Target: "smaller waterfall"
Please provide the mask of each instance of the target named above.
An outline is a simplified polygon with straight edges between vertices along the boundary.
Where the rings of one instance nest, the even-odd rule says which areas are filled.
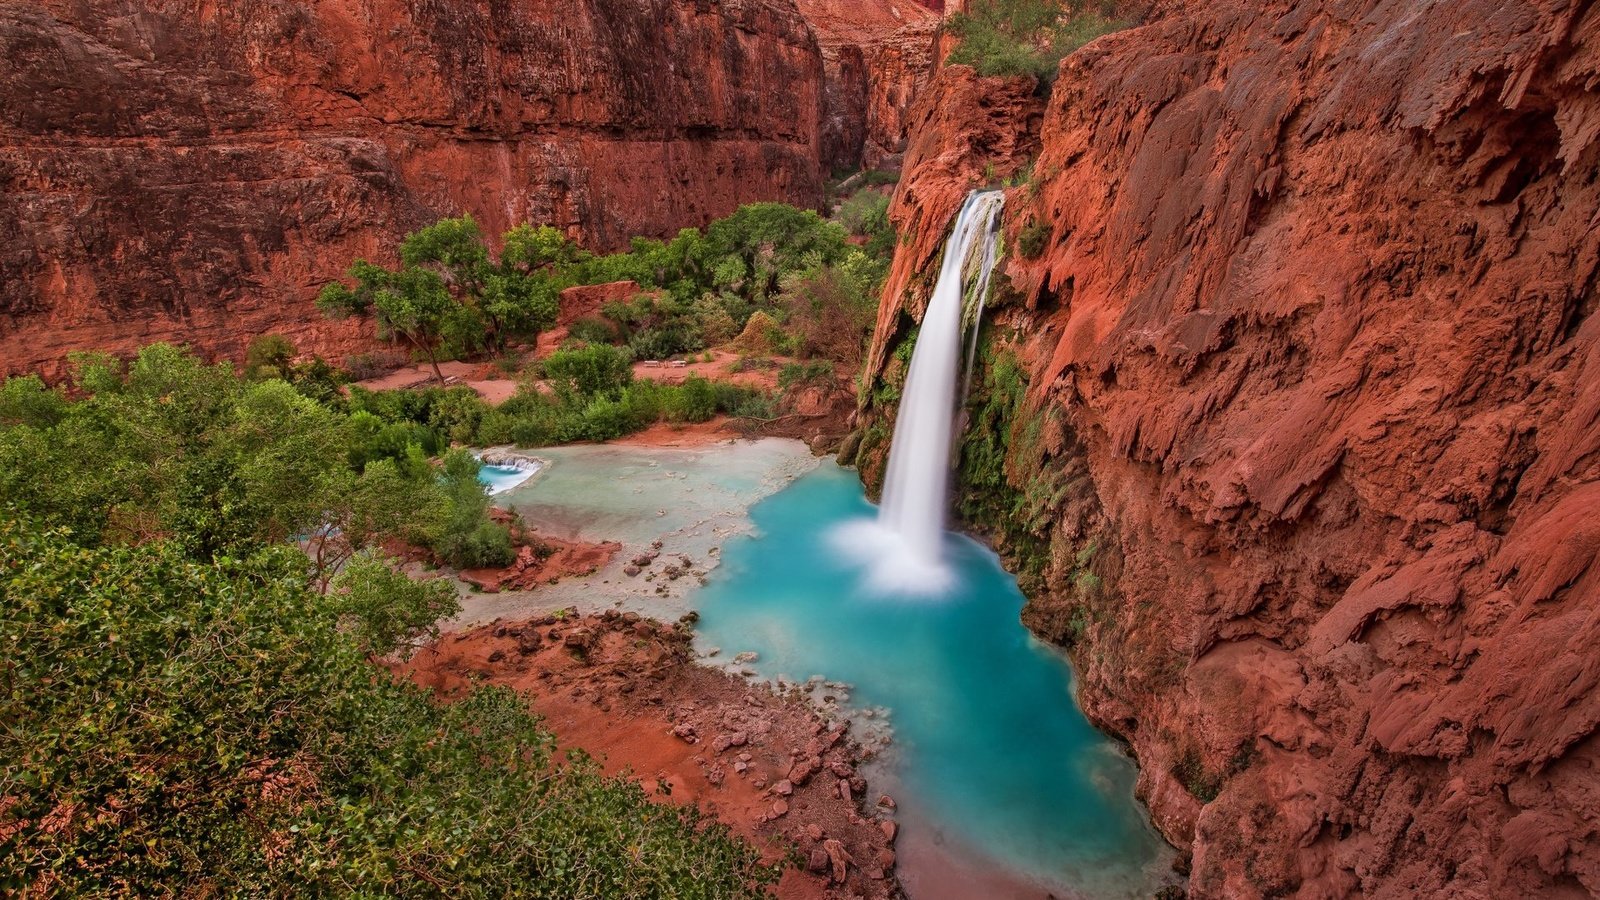
[[[884,590],[932,594],[948,588],[950,577],[942,558],[957,374],[962,360],[961,332],[969,262],[977,259],[972,283],[981,304],[994,263],[1000,213],[1005,199],[999,191],[976,191],[967,196],[946,246],[940,273],[919,332],[898,413],[878,523],[847,530],[840,539],[852,553],[869,559],[873,583]]]

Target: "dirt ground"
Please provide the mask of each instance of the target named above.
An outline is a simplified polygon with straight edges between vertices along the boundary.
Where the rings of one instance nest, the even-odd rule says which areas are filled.
[[[556,615],[447,635],[399,668],[404,675],[447,700],[478,681],[504,685],[521,692],[554,732],[562,749],[581,748],[593,756],[607,773],[632,775],[664,802],[696,805],[753,842],[769,860],[781,860],[797,851],[776,892],[785,900],[897,897],[893,845],[897,833],[893,799],[866,796],[867,785],[856,770],[861,757],[842,722],[827,722],[801,698],[777,696],[770,689],[692,662],[688,627],[663,625],[630,613],[609,612],[596,616]]]

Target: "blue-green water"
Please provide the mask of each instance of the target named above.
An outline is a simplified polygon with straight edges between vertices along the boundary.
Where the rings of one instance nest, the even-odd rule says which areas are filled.
[[[515,488],[537,473],[537,468],[527,467],[517,467],[493,464],[483,464],[480,468],[478,477],[479,481],[492,494],[502,494]]]
[[[959,583],[947,594],[936,598],[876,596],[863,585],[863,572],[836,553],[839,526],[877,515],[854,473],[828,463],[751,509],[757,534],[728,542],[711,583],[697,595],[701,647],[720,647],[724,658],[748,649],[760,654],[753,667],[763,676],[802,680],[814,675],[851,684],[849,705],[859,710],[886,707],[894,741],[883,757],[878,782],[895,789],[908,839],[920,838],[930,854],[949,858],[919,863],[949,868],[958,857],[979,868],[999,868],[1047,891],[1090,897],[1147,897],[1168,873],[1170,851],[1146,822],[1133,796],[1135,768],[1120,750],[1089,724],[1073,701],[1071,669],[1059,654],[1031,637],[1018,621],[1024,599],[993,553],[968,538],[947,534],[945,548]],[[913,896],[950,892],[917,889],[915,845],[902,840],[902,876]]]

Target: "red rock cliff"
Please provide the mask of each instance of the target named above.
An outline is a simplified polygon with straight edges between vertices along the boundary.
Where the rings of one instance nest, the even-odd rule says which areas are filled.
[[[913,0],[795,0],[801,13],[814,28],[824,58],[826,91],[822,141],[823,163],[831,170],[875,167],[892,162],[902,152],[907,138],[906,117],[911,106],[933,73],[936,36],[942,16]]]
[[[555,223],[597,248],[700,224],[756,199],[821,202],[822,59],[810,29],[789,0],[603,0],[428,3],[417,0],[330,0],[320,3],[217,4],[176,0],[50,0],[0,4],[0,243],[0,372],[51,366],[72,348],[128,349],[156,339],[190,341],[207,350],[236,355],[253,334],[274,329],[301,338],[303,349],[334,353],[360,339],[358,330],[318,322],[311,302],[319,286],[358,256],[384,257],[402,233],[443,215],[471,212],[492,231],[523,220]]]
[[[1600,4],[1554,0],[1195,2],[1170,3],[1150,25],[1103,38],[1068,58],[1044,119],[1032,183],[1009,194],[1010,244],[1039,252],[1007,263],[1016,294],[997,314],[997,339],[1027,366],[1030,430],[1013,431],[1006,476],[1044,516],[1045,584],[1025,614],[1035,629],[1075,644],[1090,713],[1133,744],[1143,767],[1140,789],[1163,832],[1193,853],[1194,896],[1556,897],[1600,895],[1600,315]],[[980,181],[990,151],[965,129],[929,118],[953,139],[908,172],[896,208],[899,222],[947,223],[962,191]],[[901,308],[917,311],[915,273],[939,245],[920,231],[903,248],[874,358],[895,338]],[[972,91],[970,79],[941,79],[932,90]]]

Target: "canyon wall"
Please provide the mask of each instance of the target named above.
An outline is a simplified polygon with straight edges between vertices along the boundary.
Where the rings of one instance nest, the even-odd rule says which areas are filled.
[[[903,150],[907,136],[906,117],[912,104],[934,71],[935,41],[942,19],[938,12],[913,0],[796,0],[797,7],[814,29],[824,59],[825,93],[821,159],[828,170],[838,171],[892,164]]]
[[[663,235],[725,215],[744,202],[778,198],[807,206],[822,202],[823,61],[811,29],[789,0],[468,0],[447,4],[410,0],[338,0],[217,4],[195,0],[47,0],[0,3],[0,335],[0,372],[57,369],[68,350],[128,350],[153,340],[186,341],[212,353],[237,356],[251,337],[267,330],[291,334],[305,350],[337,355],[369,344],[358,323],[322,323],[311,305],[316,291],[357,257],[386,258],[405,232],[442,216],[470,212],[493,234],[521,220],[557,224],[593,248],[615,248],[634,235]]]
[[[1067,58],[1042,121],[1031,176],[1008,192],[1008,250],[963,460],[966,509],[985,491],[1003,495],[1005,513],[977,518],[1025,574],[1030,627],[1074,648],[1087,710],[1137,752],[1153,821],[1191,857],[1193,896],[1583,897],[1600,893],[1600,315],[1600,4],[1559,0],[1327,0],[1253,3],[1174,0],[1142,27],[1104,37]],[[1008,108],[1021,117],[1008,132],[1025,141],[1032,115],[1012,85],[946,69],[921,103],[894,217],[907,229],[873,345],[871,374],[893,378],[894,354],[925,299],[927,271],[964,191],[1017,168],[1018,149],[992,133]],[[973,478],[983,440],[1005,453],[993,484]]]

